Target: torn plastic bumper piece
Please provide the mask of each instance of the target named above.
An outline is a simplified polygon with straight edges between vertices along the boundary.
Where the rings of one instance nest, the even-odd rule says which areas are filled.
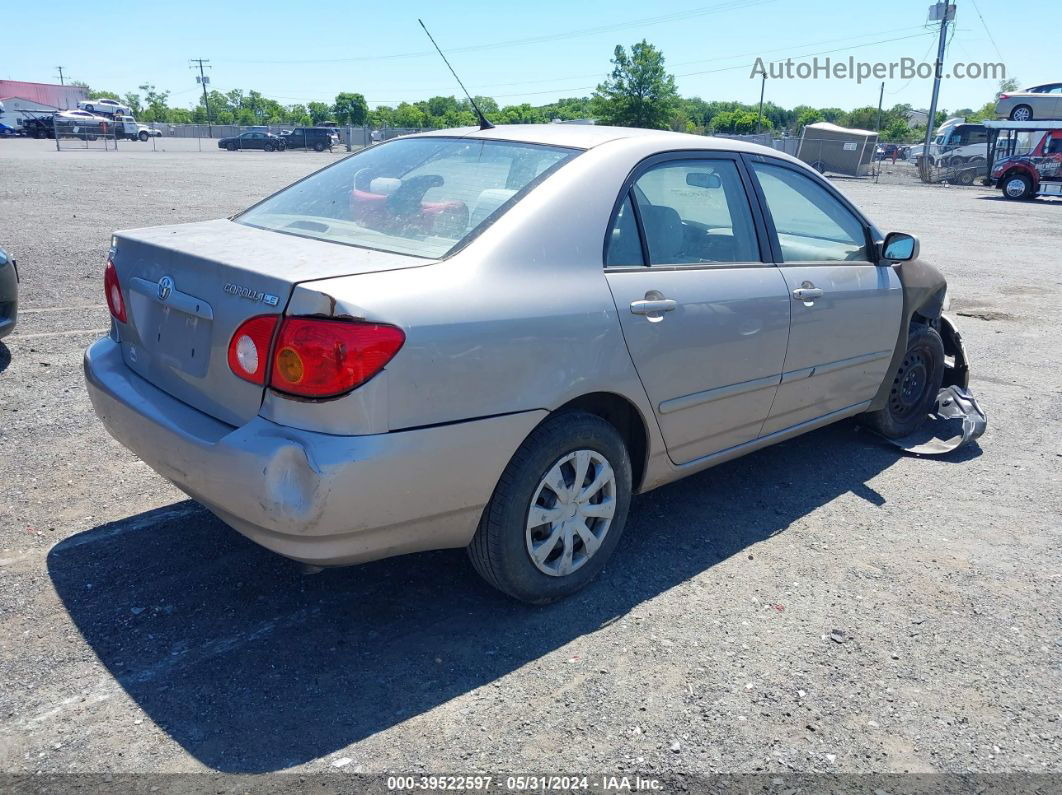
[[[906,436],[887,440],[907,452],[919,455],[943,455],[966,445],[980,437],[987,428],[987,417],[970,391],[956,384],[941,389],[938,393],[935,410],[920,429]]]

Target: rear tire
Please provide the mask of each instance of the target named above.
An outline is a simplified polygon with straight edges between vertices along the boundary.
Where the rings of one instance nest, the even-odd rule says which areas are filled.
[[[322,142],[318,141],[313,146],[314,151],[319,153],[324,151],[326,147]]]
[[[899,438],[914,432],[922,425],[935,403],[943,378],[945,366],[945,354],[942,340],[935,328],[920,324],[911,328],[904,357],[892,381],[886,405],[880,410],[863,415],[863,422],[886,438]]]
[[[534,604],[545,604],[569,596],[584,587],[600,573],[616,547],[625,526],[631,495],[632,473],[628,451],[616,427],[601,418],[584,412],[566,412],[550,417],[529,435],[506,466],[467,552],[475,569],[490,585],[519,600]]]
[[[1032,108],[1028,105],[1023,104],[1015,107],[1012,111],[1009,118],[1014,121],[1029,121],[1033,120],[1033,115]]]

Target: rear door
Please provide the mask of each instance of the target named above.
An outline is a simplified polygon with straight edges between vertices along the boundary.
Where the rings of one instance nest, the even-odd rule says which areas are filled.
[[[784,366],[775,402],[761,433],[765,435],[848,409],[873,398],[889,367],[902,316],[902,291],[898,276],[891,266],[877,264],[876,248],[867,225],[827,183],[801,167],[777,159],[755,155],[747,156],[764,210],[775,261],[785,281],[790,298],[792,320]]]
[[[748,199],[748,178],[737,156],[682,153],[649,159],[640,167],[619,199],[606,246],[606,278],[613,294],[627,346],[647,394],[653,404],[670,457],[678,465],[755,439],[774,399],[785,354],[790,316],[788,290],[778,269],[765,260],[768,249],[761,246],[759,211]]]

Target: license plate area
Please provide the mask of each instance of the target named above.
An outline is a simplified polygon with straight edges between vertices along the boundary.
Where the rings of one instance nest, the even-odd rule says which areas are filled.
[[[128,306],[140,341],[141,351],[149,356],[154,366],[175,370],[193,377],[204,377],[209,369],[211,334],[213,321],[211,307],[199,299],[171,291],[166,300],[159,300],[156,285],[134,277]]]

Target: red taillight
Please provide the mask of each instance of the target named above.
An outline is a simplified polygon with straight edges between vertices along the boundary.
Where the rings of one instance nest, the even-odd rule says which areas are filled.
[[[405,336],[400,328],[384,324],[303,317],[286,317],[282,322],[273,356],[270,386],[279,391],[310,397],[333,397],[350,391],[372,378],[387,364],[404,344]]]
[[[263,315],[250,318],[239,326],[230,341],[228,349],[228,364],[233,373],[243,379],[259,385],[265,385],[269,366],[270,345],[279,317],[278,315]]]
[[[1001,93],[1000,95],[999,93],[998,99],[1001,100],[1009,99],[1009,95],[1005,93]]]
[[[104,284],[106,301],[110,312],[117,320],[123,323],[127,323],[126,307],[118,279],[115,267],[109,259],[106,265],[104,277]]]

